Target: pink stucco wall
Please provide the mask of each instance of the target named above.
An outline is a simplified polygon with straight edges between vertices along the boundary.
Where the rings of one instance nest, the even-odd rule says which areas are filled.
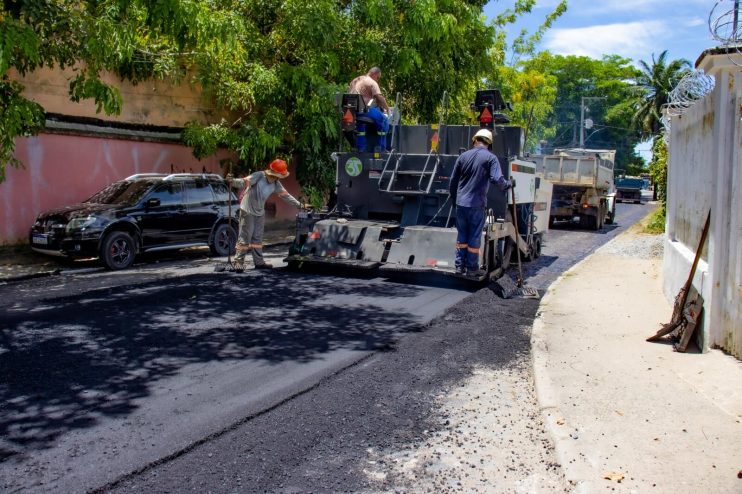
[[[177,172],[200,172],[205,168],[207,172],[221,173],[218,159],[228,157],[228,153],[198,161],[193,157],[190,148],[177,144],[43,133],[35,137],[17,139],[15,155],[26,167],[22,169],[6,168],[6,181],[0,184],[0,245],[27,241],[27,233],[37,214],[43,210],[80,202],[110,183],[136,173],[154,172],[169,173],[173,169]],[[296,209],[278,200],[275,219],[289,219],[294,217]],[[298,192],[298,185],[292,176],[282,182],[289,192],[296,196]]]

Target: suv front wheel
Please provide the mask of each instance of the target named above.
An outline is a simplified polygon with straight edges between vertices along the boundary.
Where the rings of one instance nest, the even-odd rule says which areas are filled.
[[[121,231],[113,231],[106,236],[102,244],[100,257],[106,268],[113,270],[125,269],[129,267],[133,264],[136,253],[136,248],[134,240],[128,233]]]
[[[210,249],[213,255],[221,257],[234,254],[236,242],[236,232],[234,228],[227,223],[221,223],[215,229],[212,241],[210,244]]]

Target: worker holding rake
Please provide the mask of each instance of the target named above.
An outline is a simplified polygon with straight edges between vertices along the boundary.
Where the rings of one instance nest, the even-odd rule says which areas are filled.
[[[274,192],[284,201],[297,207],[302,207],[301,203],[287,192],[279,180],[289,176],[286,162],[280,159],[276,159],[271,162],[266,170],[253,173],[247,177],[240,179],[234,179],[231,174],[226,177],[234,186],[246,189],[240,203],[239,228],[234,264],[237,270],[243,270],[246,254],[251,251],[255,269],[269,269],[274,267],[263,259],[262,245],[265,223],[265,202]]]

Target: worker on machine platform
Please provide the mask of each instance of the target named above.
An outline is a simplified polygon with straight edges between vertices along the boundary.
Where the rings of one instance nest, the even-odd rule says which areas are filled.
[[[456,161],[450,179],[449,192],[452,200],[456,206],[456,222],[457,234],[455,264],[456,273],[477,278],[484,276],[485,272],[480,270],[479,262],[481,238],[486,216],[487,195],[490,183],[495,183],[503,191],[513,186],[513,181],[504,178],[498,159],[489,149],[493,141],[492,131],[485,129],[480,129],[473,138],[473,147],[460,155]]]
[[[366,128],[366,121],[372,122],[376,127],[378,137],[377,146],[383,150],[386,149],[386,137],[389,127],[389,107],[386,100],[382,94],[378,82],[381,77],[381,69],[378,67],[374,67],[369,70],[367,74],[359,76],[352,80],[348,89],[348,93],[353,94],[360,94],[366,107],[366,111],[357,115],[357,128],[356,147],[362,151],[373,151],[373,149],[367,149]]]

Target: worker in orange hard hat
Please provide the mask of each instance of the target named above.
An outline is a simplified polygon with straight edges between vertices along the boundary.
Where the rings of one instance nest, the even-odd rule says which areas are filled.
[[[256,269],[268,269],[273,267],[264,261],[262,251],[262,242],[265,224],[265,203],[269,196],[275,193],[283,200],[297,207],[302,207],[301,203],[287,192],[279,180],[290,176],[286,162],[280,159],[274,159],[265,170],[256,172],[242,179],[234,179],[231,174],[226,177],[234,186],[245,189],[240,202],[239,231],[236,249],[235,265],[243,269],[246,253],[251,252]]]

